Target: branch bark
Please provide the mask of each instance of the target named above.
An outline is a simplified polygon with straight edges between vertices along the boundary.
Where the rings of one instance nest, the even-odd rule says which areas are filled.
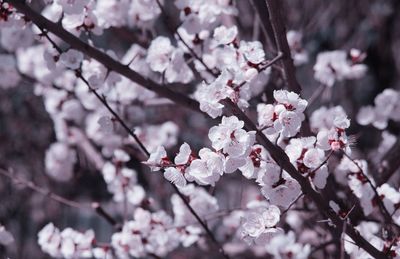
[[[281,4],[282,0],[266,0],[269,17],[273,32],[277,49],[277,51],[283,53],[282,63],[283,67],[284,76],[288,85],[288,89],[299,94],[301,91],[301,87],[296,79],[295,70],[290,50],[286,36],[286,31],[284,22],[282,18],[281,11],[282,11]],[[265,19],[263,19],[264,26],[267,28]]]

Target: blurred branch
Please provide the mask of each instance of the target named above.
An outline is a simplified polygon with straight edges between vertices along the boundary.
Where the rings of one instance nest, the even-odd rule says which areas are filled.
[[[268,46],[272,46],[276,48],[276,44],[274,40],[274,35],[273,30],[269,21],[270,19],[267,9],[266,2],[261,0],[251,0],[250,3],[253,9],[257,14],[257,16],[260,21],[261,26],[260,26],[266,39],[266,42]]]
[[[288,43],[286,36],[286,31],[284,23],[281,15],[282,9],[280,0],[266,0],[267,7],[270,21],[274,35],[275,41],[277,47],[277,51],[283,53],[283,57],[282,62],[283,66],[284,76],[288,85],[288,89],[297,93],[300,94],[301,90],[301,87],[297,81],[295,73],[295,69],[291,55],[290,49]]]
[[[0,174],[8,178],[16,184],[21,184],[38,193],[48,198],[66,206],[71,207],[77,209],[82,209],[94,211],[96,212],[96,214],[102,217],[109,223],[113,226],[116,227],[120,224],[109,214],[103,209],[99,203],[85,204],[70,200],[66,198],[56,194],[44,188],[37,185],[32,181],[27,180],[17,177],[11,169],[7,170],[0,167]]]
[[[377,186],[380,186],[388,181],[399,168],[400,166],[400,138],[398,138],[395,143],[386,153],[383,157],[380,163],[380,167],[378,170],[378,175]]]

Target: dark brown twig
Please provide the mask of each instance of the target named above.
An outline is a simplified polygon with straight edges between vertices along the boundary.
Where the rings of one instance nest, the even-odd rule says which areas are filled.
[[[17,184],[21,184],[34,191],[42,195],[63,205],[77,209],[94,210],[97,214],[105,219],[109,223],[113,226],[117,226],[118,222],[103,209],[99,203],[92,203],[97,205],[94,207],[93,205],[80,203],[75,201],[70,200],[66,198],[56,194],[46,189],[35,184],[34,182],[20,178],[15,175],[12,170],[8,170],[0,168],[0,174],[8,178]]]
[[[291,53],[286,36],[286,31],[284,21],[283,23],[281,12],[282,12],[280,0],[266,0],[267,7],[271,24],[273,30],[275,41],[277,47],[277,51],[283,53],[282,65],[283,65],[284,76],[288,85],[289,90],[297,93],[301,93],[301,88],[296,78],[295,69],[291,55]]]

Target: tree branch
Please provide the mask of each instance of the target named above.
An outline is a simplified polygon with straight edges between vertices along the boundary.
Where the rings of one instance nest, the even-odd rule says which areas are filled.
[[[347,224],[346,228],[346,232],[354,241],[358,246],[362,248],[371,255],[376,258],[384,258],[384,253],[378,250],[360,235],[360,234],[353,226],[348,223],[343,221],[329,206],[329,202],[324,199],[321,194],[313,189],[308,179],[302,176],[293,165],[290,161],[287,155],[280,147],[276,146],[271,142],[268,139],[262,132],[258,131],[256,125],[235,105],[229,101],[224,101],[225,106],[229,108],[229,111],[243,121],[247,130],[256,131],[257,135],[256,136],[258,142],[266,148],[276,163],[300,184],[303,193],[312,199],[321,213],[322,214],[328,217],[337,228],[342,229],[344,224]]]
[[[50,199],[66,206],[71,207],[77,209],[82,209],[91,210],[103,218],[114,227],[118,227],[118,222],[102,208],[100,204],[96,202],[91,205],[85,204],[70,200],[66,198],[56,194],[44,188],[37,185],[33,182],[28,180],[22,179],[14,175],[13,171],[10,169],[8,170],[0,168],[0,174],[8,178],[12,181],[18,184],[21,184],[34,191]]]
[[[282,19],[281,10],[281,0],[266,0],[267,7],[270,21],[274,35],[275,41],[277,47],[277,51],[283,53],[283,57],[282,61],[284,76],[288,85],[288,89],[297,93],[301,93],[301,87],[297,81],[295,73],[295,69],[291,55],[290,49],[287,40],[286,35],[286,31],[284,23]]]

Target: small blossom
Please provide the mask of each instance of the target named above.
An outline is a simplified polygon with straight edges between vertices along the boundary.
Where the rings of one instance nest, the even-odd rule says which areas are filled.
[[[239,121],[236,116],[227,117],[223,116],[221,124],[220,124],[211,128],[208,135],[212,143],[213,148],[217,150],[221,150],[225,153],[232,157],[239,157],[247,154],[250,148],[254,144],[255,138],[255,132],[247,132],[241,128],[244,126],[243,121]]]
[[[228,28],[224,26],[219,26],[221,27],[217,27],[214,31],[214,38],[217,42],[218,44],[225,45],[229,44],[233,42],[237,36],[238,32],[238,30],[236,26],[231,26],[233,27]]]

